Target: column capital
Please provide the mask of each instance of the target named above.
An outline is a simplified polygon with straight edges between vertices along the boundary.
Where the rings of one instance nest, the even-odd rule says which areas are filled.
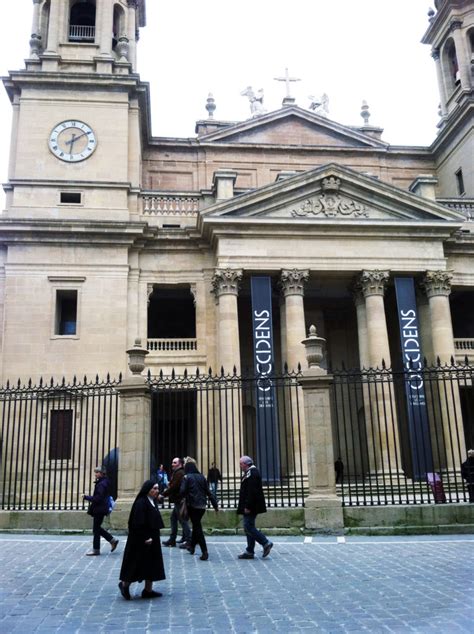
[[[440,58],[440,52],[439,48],[433,48],[431,52],[431,55],[434,61],[438,61]]]
[[[448,296],[451,292],[451,281],[454,274],[450,271],[426,271],[425,275],[419,284],[426,294],[428,298],[436,296]]]
[[[280,288],[284,297],[291,295],[297,295],[304,296],[304,283],[308,281],[309,277],[309,270],[290,269],[292,270],[281,270],[279,285]]]
[[[357,279],[357,281],[365,298],[372,295],[384,295],[387,282],[389,281],[390,275],[389,271],[379,270],[363,270]]]
[[[235,269],[227,268],[225,269],[216,269],[212,279],[212,288],[211,292],[215,295],[216,299],[225,294],[230,294],[238,296],[240,285],[242,279],[243,273],[241,269]]]
[[[463,23],[462,19],[457,18],[453,18],[450,23],[449,26],[450,31],[453,32],[461,28]]]

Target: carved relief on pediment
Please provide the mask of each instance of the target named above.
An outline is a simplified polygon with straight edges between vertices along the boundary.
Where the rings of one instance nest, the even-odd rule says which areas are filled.
[[[302,217],[322,215],[326,217],[348,216],[359,217],[368,217],[368,212],[364,205],[358,203],[346,196],[339,194],[340,184],[340,179],[332,176],[323,179],[321,183],[322,193],[316,197],[308,199],[298,208],[291,211],[292,217]]]
[[[321,215],[330,218],[339,216],[346,217],[368,217],[368,212],[364,205],[360,204],[349,198],[338,193],[323,193],[314,198],[307,199],[299,208],[290,210],[293,217],[304,217]]]

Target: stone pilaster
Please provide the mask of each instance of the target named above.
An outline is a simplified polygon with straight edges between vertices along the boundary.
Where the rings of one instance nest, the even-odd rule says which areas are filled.
[[[431,54],[435,64],[438,86],[439,87],[440,101],[441,116],[445,117],[447,113],[447,93],[442,68],[439,49],[433,49],[432,54]]]
[[[136,44],[137,34],[137,28],[136,24],[137,20],[136,15],[137,9],[137,5],[136,0],[128,0],[128,6],[127,35],[129,42],[129,60],[132,65],[132,71],[136,73],[137,65],[137,48]]]
[[[365,298],[360,284],[354,283],[350,289],[356,309],[356,313],[358,333],[359,363],[361,368],[366,368],[369,364],[368,341],[368,334]]]
[[[50,6],[49,17],[48,36],[46,53],[57,53],[58,51],[59,26],[61,17],[61,4],[62,0],[51,0]]]
[[[285,302],[286,346],[283,350],[284,362],[286,362],[290,371],[296,370],[299,363],[303,367],[305,363],[305,354],[302,342],[305,336],[304,293],[304,284],[309,280],[309,270],[304,270],[293,269],[291,270],[282,270],[281,272],[279,285]]]
[[[461,86],[463,90],[471,90],[471,73],[469,65],[469,61],[470,55],[468,55],[466,43],[466,34],[462,29],[462,20],[458,19],[453,19],[450,25],[450,29],[454,40],[456,51],[456,56],[458,64]]]
[[[324,345],[324,340],[317,336],[316,329],[312,327],[308,338],[303,341],[302,345],[306,346],[308,363],[309,368],[304,370],[300,382],[303,392],[307,449],[308,478],[309,494],[305,501],[305,527],[320,533],[342,533],[344,525],[341,499],[337,497],[336,492],[334,465],[334,455],[330,397],[332,378],[320,365],[322,358],[322,353],[318,353],[319,344]]]

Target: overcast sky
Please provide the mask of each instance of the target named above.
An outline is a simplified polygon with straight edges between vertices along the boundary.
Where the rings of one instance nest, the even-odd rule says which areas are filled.
[[[264,106],[269,112],[279,108],[285,91],[283,83],[273,80],[288,68],[291,75],[302,79],[291,87],[299,106],[309,107],[309,95],[329,94],[329,117],[343,124],[361,125],[360,108],[363,98],[368,102],[371,114],[370,123],[385,128],[383,139],[392,144],[429,145],[436,136],[437,109],[439,100],[434,63],[430,56],[430,47],[419,43],[428,26],[427,12],[430,0],[341,0],[330,2],[323,0],[247,0],[147,0],[147,26],[141,30],[138,54],[141,79],[151,83],[152,123],[154,136],[194,136],[194,121],[207,117],[205,105],[208,92],[213,92],[217,106],[215,119],[239,121],[250,117],[249,102],[239,94],[248,85],[264,90]],[[22,68],[29,49],[28,41],[31,30],[32,0],[17,0],[13,3],[0,0],[0,71],[2,76],[12,69]],[[11,117],[11,107],[3,87],[0,94],[0,177],[3,183],[6,179]]]

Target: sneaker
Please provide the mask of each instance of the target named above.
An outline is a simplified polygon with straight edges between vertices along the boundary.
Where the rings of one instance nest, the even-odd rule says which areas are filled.
[[[100,554],[100,550],[97,550],[93,549],[85,554],[87,555],[85,556],[99,556]]]
[[[129,586],[125,586],[123,582],[121,580],[118,585],[121,594],[125,600],[131,600],[130,592],[129,590]]]
[[[269,555],[272,548],[273,547],[273,543],[269,541],[263,548],[263,553],[262,557],[265,558]]]
[[[174,547],[176,546],[176,542],[173,540],[169,539],[167,540],[162,542],[163,545],[167,547]]]
[[[118,545],[119,541],[117,538],[113,538],[110,543],[111,545],[111,552],[114,552],[116,549]]]
[[[238,559],[254,559],[254,555],[253,553],[249,553],[245,551],[239,555],[238,554]]]

